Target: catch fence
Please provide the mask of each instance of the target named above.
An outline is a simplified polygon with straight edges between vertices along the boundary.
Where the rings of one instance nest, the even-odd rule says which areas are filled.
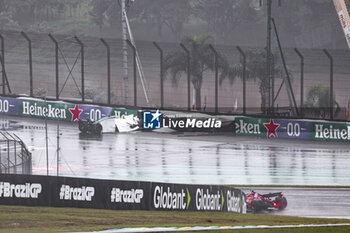
[[[29,175],[32,174],[32,161],[31,154],[28,150],[26,146],[20,138],[16,134],[12,134],[5,132],[0,132],[0,174],[25,174]]]
[[[147,103],[144,93],[144,88],[139,78],[139,72],[134,67],[133,48],[128,46],[128,90],[123,89],[125,80],[123,73],[122,41],[117,39],[102,39],[80,36],[52,35],[6,31],[1,34],[4,43],[2,71],[3,69],[2,94],[9,95],[9,91],[5,77],[13,94],[67,100],[75,99],[79,101],[124,106],[147,107],[178,110],[191,110],[195,108],[212,113],[247,114],[289,114],[291,106],[280,71],[276,71],[271,75],[270,88],[263,88],[261,79],[256,77],[246,78],[245,85],[243,72],[238,72],[233,79],[221,79],[222,72],[215,73],[215,68],[203,70],[200,91],[200,107],[196,101],[195,90],[192,83],[193,74],[190,78],[191,82],[189,89],[187,72],[182,72],[177,75],[176,80],[164,68],[164,61],[167,55],[175,51],[182,52],[184,62],[187,58],[187,54],[179,43],[167,43],[144,41],[135,41],[145,77],[145,85],[148,89],[150,104]],[[333,111],[335,119],[346,120],[346,112],[349,100],[349,86],[348,77],[350,73],[350,53],[345,50],[332,50],[293,48],[283,48],[287,67],[291,77],[291,83],[298,109],[304,109],[301,115],[294,117],[330,118],[329,110],[330,106],[325,104],[323,113],[311,113],[309,102],[323,102],[315,99],[309,95],[311,89],[320,86],[333,89],[333,95],[339,109]],[[214,65],[215,59],[215,51],[220,55],[219,59],[225,59],[231,67],[243,67],[243,58],[248,55],[251,50],[265,51],[263,48],[241,47],[230,45],[213,45],[211,52]],[[280,59],[276,56],[273,61],[278,66],[282,66]],[[273,111],[262,112],[263,105],[267,108],[271,107]],[[194,64],[194,54],[190,54],[190,64]],[[267,99],[265,106],[262,102],[263,96]],[[263,57],[258,63],[265,64]],[[134,79],[134,72],[136,70],[136,83]],[[247,63],[247,73],[250,68]],[[274,54],[278,54],[275,47]]]

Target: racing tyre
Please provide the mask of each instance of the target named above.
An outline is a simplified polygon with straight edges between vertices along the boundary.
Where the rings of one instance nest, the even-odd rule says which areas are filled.
[[[86,133],[88,130],[88,122],[84,121],[79,121],[79,130],[84,133]]]
[[[265,207],[264,203],[260,200],[253,200],[251,203],[251,208],[253,212],[258,212],[263,210],[267,208]]]
[[[281,197],[277,197],[275,200],[276,206],[277,204],[276,208],[280,210],[281,210],[287,207],[287,201],[285,197],[283,196]]]
[[[94,132],[97,134],[101,134],[102,132],[103,127],[102,126],[100,123],[98,123],[94,125]]]

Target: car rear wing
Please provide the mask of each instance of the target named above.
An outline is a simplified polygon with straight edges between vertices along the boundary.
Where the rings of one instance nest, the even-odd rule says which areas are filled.
[[[275,193],[264,194],[261,196],[268,198],[279,196],[282,196],[282,192],[279,192]]]

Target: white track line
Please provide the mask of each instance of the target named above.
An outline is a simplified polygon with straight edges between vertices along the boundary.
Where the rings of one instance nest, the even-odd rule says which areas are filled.
[[[340,224],[308,224],[302,225],[304,224],[294,225],[280,225],[270,226],[266,225],[250,226],[216,226],[202,227],[198,226],[194,227],[165,227],[149,228],[145,227],[141,228],[133,228],[113,229],[104,231],[100,231],[100,233],[115,233],[148,232],[177,232],[190,231],[223,230],[231,230],[254,229],[272,229],[295,228],[300,228],[323,227],[337,227],[350,226],[350,223],[344,223]],[[79,232],[82,233],[84,232]]]

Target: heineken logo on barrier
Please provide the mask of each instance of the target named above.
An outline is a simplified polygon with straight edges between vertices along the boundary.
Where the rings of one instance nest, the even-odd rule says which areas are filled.
[[[22,114],[24,115],[35,116],[52,118],[56,118],[65,119],[67,118],[65,109],[55,107],[50,103],[44,104],[46,103],[40,103],[40,105],[37,104],[37,102],[22,101]]]
[[[329,124],[321,124],[315,123],[315,139],[324,139],[343,140],[350,140],[350,125],[342,124],[333,124],[335,125]]]
[[[266,132],[266,136],[270,139],[272,135],[274,138],[278,138],[278,135],[276,130],[280,127],[280,124],[276,123],[273,119],[269,119],[269,123],[262,123],[261,125],[261,122],[258,123],[246,121],[245,119],[239,119],[236,123],[236,133],[241,134],[245,134],[261,136],[263,132]],[[262,128],[261,130],[261,126],[265,126]]]
[[[92,201],[92,199],[95,193],[95,188],[93,187],[84,186],[80,187],[72,187],[68,185],[62,185],[60,189],[59,198],[61,200],[66,200],[85,201]]]
[[[80,114],[84,111],[78,108],[80,107],[76,104],[74,108],[69,108],[69,110],[72,114],[72,120],[71,120],[72,122],[78,120],[79,122],[80,117],[79,119]]]
[[[73,121],[78,121],[80,120],[80,116],[84,109],[80,109],[78,104],[72,105],[74,104],[59,103],[55,103],[34,101],[30,101],[22,100],[21,105],[22,115],[31,116],[53,119],[59,119]],[[68,107],[69,105],[73,107],[69,108]]]
[[[276,129],[281,125],[279,124],[275,124],[273,120],[274,119],[270,119],[270,123],[266,124],[268,123],[264,123],[265,128],[268,130],[267,135],[268,138],[272,137],[270,136],[272,135],[276,138],[278,138],[278,136],[276,132]]]
[[[246,123],[244,119],[239,119],[237,123],[236,121],[236,133],[245,134],[249,134],[260,135],[261,133],[260,129],[260,125],[257,123],[253,123],[247,122]]]
[[[116,108],[104,107],[89,105],[84,105],[61,102],[45,102],[40,100],[30,99],[18,99],[17,110],[18,114],[14,115],[28,116],[51,119],[60,119],[75,122],[83,119],[86,120],[95,121],[107,116],[115,116],[120,117],[124,115],[128,115],[132,114],[136,116],[138,111],[134,110],[130,110],[122,108]],[[8,110],[8,105],[10,108],[13,101],[13,105],[16,105],[16,102],[9,99],[4,102],[4,113],[0,112],[0,114],[6,114],[10,114],[17,113],[12,109]]]
[[[37,199],[42,190],[42,188],[41,184],[37,183],[14,184],[12,184],[8,182],[0,182],[0,198],[2,197],[13,198],[11,197],[20,198],[32,198]]]

